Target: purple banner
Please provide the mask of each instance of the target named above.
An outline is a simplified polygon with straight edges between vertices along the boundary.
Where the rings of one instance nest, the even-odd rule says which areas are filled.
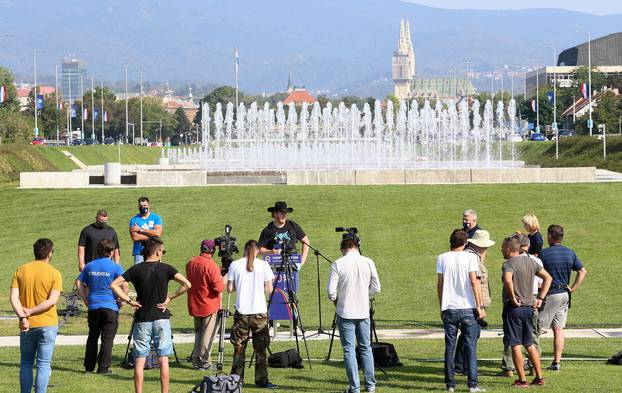
[[[267,255],[263,258],[269,263],[272,268],[274,276],[274,280],[273,284],[276,289],[270,305],[269,314],[269,320],[291,320],[294,312],[288,303],[287,295],[288,289],[288,283],[284,271],[279,274],[279,270],[282,270],[282,255],[274,254],[272,255]],[[292,269],[291,273],[293,290],[297,291],[299,286],[298,277],[298,271]],[[301,262],[301,254],[294,254],[290,256],[290,261],[299,267]],[[277,276],[278,278],[278,282],[276,282]]]

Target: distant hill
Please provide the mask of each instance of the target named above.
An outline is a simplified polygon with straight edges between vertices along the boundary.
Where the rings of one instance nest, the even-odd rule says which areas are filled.
[[[448,10],[426,7],[396,0],[321,0],[309,1],[279,0],[187,0],[176,2],[160,0],[41,1],[31,0],[0,0],[0,13],[3,21],[0,30],[0,64],[9,66],[19,74],[32,73],[32,48],[46,49],[39,56],[40,74],[54,75],[54,66],[64,55],[73,54],[87,61],[89,70],[98,78],[120,81],[123,77],[122,63],[134,64],[132,80],[136,80],[136,70],[144,69],[146,80],[161,82],[233,83],[233,46],[239,47],[240,65],[240,88],[257,93],[283,90],[290,72],[294,83],[315,90],[324,89],[346,91],[361,94],[386,94],[390,89],[390,61],[398,36],[400,18],[411,20],[418,75],[448,75],[451,67],[462,65],[465,59],[473,60],[475,68],[482,71],[508,64],[531,64],[551,61],[552,46],[562,49],[584,41],[585,36],[574,33],[576,29],[590,30],[595,38],[622,29],[622,15],[598,16],[556,9],[514,11]]]

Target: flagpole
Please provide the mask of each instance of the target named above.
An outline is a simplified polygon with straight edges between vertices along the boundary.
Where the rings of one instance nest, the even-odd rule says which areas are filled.
[[[235,92],[236,106],[235,110],[237,114],[237,112],[239,104],[239,98],[238,71],[238,67],[239,69],[238,62],[238,56],[237,47],[234,47],[234,58],[235,78]]]
[[[126,124],[125,143],[128,143],[129,131],[129,114],[128,103],[129,99],[128,94],[128,65],[124,63],[125,73],[125,110]]]
[[[59,138],[59,98],[58,77],[58,64],[55,64],[55,86],[56,106],[56,139],[58,142]]]
[[[143,139],[143,72],[141,69],[140,74],[140,144],[142,145],[144,140]]]
[[[37,98],[37,52],[35,48],[34,53],[34,82],[33,93],[34,103],[35,127],[34,131],[35,137],[38,137],[38,119]]]
[[[537,64],[536,69],[536,97],[536,114],[537,118],[536,127],[536,132],[540,133],[539,113],[539,64]]]
[[[556,160],[558,160],[559,152],[559,138],[557,122],[556,94],[556,87],[557,83],[556,76],[557,78],[556,71],[556,49],[554,46],[553,51],[553,76],[554,74],[553,81],[554,88],[553,101],[554,106],[553,115],[553,123],[554,127],[553,131],[555,132],[556,138]]]
[[[589,133],[591,137],[593,135],[593,131],[592,108],[592,70],[591,47],[591,32],[588,32],[588,57],[589,77],[588,75],[589,83],[588,97],[589,101]]]
[[[102,129],[102,143],[103,145],[105,135],[104,130],[104,120],[105,116],[104,103],[104,93],[103,88],[104,90],[103,79],[101,82],[101,109]]]
[[[84,104],[83,99],[84,101],[83,82],[83,75],[81,72],[80,77],[80,84],[81,104],[81,139],[84,139],[84,134],[85,136],[84,129]]]
[[[91,98],[92,108],[91,115],[92,125],[92,129],[91,138],[95,140],[95,119],[94,100],[94,78],[92,75],[91,82]]]
[[[69,69],[68,82],[69,98],[68,96],[69,106],[68,111],[69,115],[68,128],[68,146],[73,138],[72,131],[72,116],[71,116],[73,109],[73,105],[71,100],[72,96],[71,85],[71,75],[72,71],[70,67]]]

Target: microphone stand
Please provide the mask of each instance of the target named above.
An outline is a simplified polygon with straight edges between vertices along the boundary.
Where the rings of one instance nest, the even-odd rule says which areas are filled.
[[[321,293],[320,286],[321,288],[320,271],[320,263],[319,261],[321,256],[327,262],[332,264],[334,262],[328,258],[324,255],[317,249],[312,246],[307,242],[301,239],[296,239],[311,249],[316,257],[317,286],[318,307],[319,317],[319,326],[317,332],[313,333],[305,338],[316,337],[320,337],[321,335],[334,336],[334,333],[332,333],[323,329],[322,314],[321,297]]]

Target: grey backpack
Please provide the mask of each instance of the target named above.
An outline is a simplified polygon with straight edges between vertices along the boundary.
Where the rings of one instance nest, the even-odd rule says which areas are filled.
[[[242,383],[239,375],[228,375],[220,374],[215,376],[205,376],[202,382],[194,387],[191,392],[198,393],[242,393]]]

